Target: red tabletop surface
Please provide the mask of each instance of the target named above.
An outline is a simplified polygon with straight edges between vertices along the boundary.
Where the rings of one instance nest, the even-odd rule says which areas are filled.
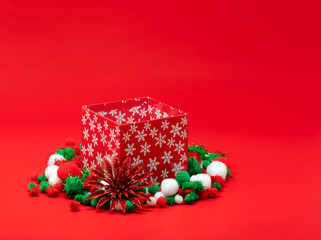
[[[0,239],[320,239],[321,209],[320,205],[321,129],[321,78],[320,61],[321,51],[320,6],[314,1],[195,1],[128,2],[122,1],[17,1],[1,0],[0,5],[0,138],[2,170],[0,175],[1,193],[0,208],[1,222]],[[63,196],[52,198],[42,194],[33,198],[28,195],[27,187],[32,171],[44,172],[49,153],[71,136],[80,142],[81,126],[80,105],[104,102],[143,96],[151,96],[189,113],[189,141],[206,145],[211,150],[220,150],[228,154],[232,175],[217,198],[197,202],[193,205],[188,205],[149,209],[125,215],[84,207],[78,212],[69,212],[69,200]]]

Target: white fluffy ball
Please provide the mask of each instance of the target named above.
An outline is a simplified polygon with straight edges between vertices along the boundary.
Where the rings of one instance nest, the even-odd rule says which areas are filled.
[[[219,161],[213,161],[207,168],[207,173],[211,176],[221,176],[224,180],[225,181],[227,173],[227,168],[225,164]]]
[[[147,200],[147,204],[150,208],[151,207],[155,206],[157,201],[155,197],[150,197],[148,201]]]
[[[52,165],[53,166],[48,166],[45,171],[45,175],[48,180],[52,175],[57,175],[58,166]]]
[[[58,174],[54,174],[52,175],[51,175],[48,182],[49,182],[49,185],[53,186],[57,183],[62,183],[62,180],[56,175]]]
[[[58,154],[54,154],[50,156],[48,162],[48,166],[50,166],[54,165],[56,161],[64,161],[66,160],[62,155]]]
[[[210,188],[211,188],[211,177],[207,174],[196,174],[198,175],[193,175],[190,179],[191,182],[198,181],[200,181],[205,189]]]
[[[157,192],[157,194],[156,192],[154,196],[156,200],[160,197],[164,197],[165,198],[164,194],[161,192]]]
[[[182,196],[177,194],[177,196],[176,194],[174,198],[175,204],[182,204],[183,202],[183,197]]]
[[[166,197],[169,196],[175,195],[178,192],[179,186],[178,182],[175,179],[171,178],[167,178],[169,179],[164,179],[161,184],[161,191]]]

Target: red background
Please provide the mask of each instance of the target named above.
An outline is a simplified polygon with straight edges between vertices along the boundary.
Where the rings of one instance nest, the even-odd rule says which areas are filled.
[[[1,0],[0,5],[0,110],[1,150],[1,224],[0,239],[56,239],[60,238],[95,239],[132,238],[159,239],[321,239],[319,224],[321,219],[319,170],[321,166],[320,159],[321,128],[320,99],[321,84],[320,57],[321,51],[320,6],[310,1],[218,1],[176,2],[168,1],[154,2],[111,3],[107,1],[19,1]],[[143,96],[148,95],[189,113],[189,140],[207,145],[209,149],[229,152],[233,176],[217,199],[197,202],[194,206],[168,207],[164,209],[153,209],[126,216],[84,208],[78,213],[69,212],[68,201],[62,198],[51,199],[44,195],[37,198],[30,198],[26,190],[31,171],[43,171],[49,152],[70,136],[80,141],[80,105]]]

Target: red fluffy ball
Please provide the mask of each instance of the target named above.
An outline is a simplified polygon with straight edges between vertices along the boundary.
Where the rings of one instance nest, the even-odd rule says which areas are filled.
[[[215,182],[222,184],[221,185],[224,183],[224,179],[220,176],[211,176],[212,183],[216,183]]]
[[[202,190],[204,191],[198,192],[198,197],[200,200],[204,200],[208,198],[208,191],[206,190]]]
[[[46,191],[49,197],[57,197],[59,195],[59,191],[54,187],[49,187]]]
[[[157,203],[155,203],[159,206],[158,207],[162,208],[166,207],[166,199],[164,197],[160,197],[157,199]]]
[[[73,163],[74,162],[79,166],[77,167],[83,168],[83,164],[81,156],[77,156],[73,159]]]
[[[196,152],[190,152],[192,153],[188,153],[188,157],[193,157],[200,163],[203,161],[200,155],[201,154],[199,154]]]
[[[70,210],[74,212],[77,211],[79,211],[80,205],[78,202],[74,201],[73,200],[70,204]]]
[[[37,187],[32,187],[29,193],[29,195],[33,197],[34,196],[38,196],[39,194],[39,188]]]
[[[219,191],[218,190],[217,188],[210,188],[206,189],[206,190],[208,194],[208,197],[213,198],[217,196]]]
[[[37,181],[37,178],[40,174],[36,172],[33,172],[30,177],[30,180],[33,181]]]
[[[81,155],[81,151],[80,147],[77,146],[76,145],[73,149],[75,153],[76,156]]]
[[[61,183],[57,183],[54,185],[54,189],[55,188],[59,191],[57,192],[62,192],[63,188],[64,190],[64,185]]]
[[[74,146],[75,144],[75,142],[73,138],[69,137],[68,139],[67,137],[65,144],[67,147]]]
[[[80,176],[82,175],[81,170],[75,162],[71,161],[72,162],[65,162],[59,166],[57,173],[58,177],[63,180],[64,180],[70,176],[68,175],[75,176]]]

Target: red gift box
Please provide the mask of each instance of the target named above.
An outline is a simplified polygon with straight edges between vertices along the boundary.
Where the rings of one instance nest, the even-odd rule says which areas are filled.
[[[115,155],[122,159],[130,156],[133,160],[133,164],[143,163],[144,171],[154,172],[151,178],[151,182],[159,183],[165,178],[174,178],[181,170],[187,170],[188,130],[188,115],[184,112],[149,97],[145,97],[100,104],[90,105],[86,105],[82,107],[82,124],[83,122],[82,146],[81,150],[84,167],[90,167],[95,168],[102,163],[105,156],[110,162]]]

